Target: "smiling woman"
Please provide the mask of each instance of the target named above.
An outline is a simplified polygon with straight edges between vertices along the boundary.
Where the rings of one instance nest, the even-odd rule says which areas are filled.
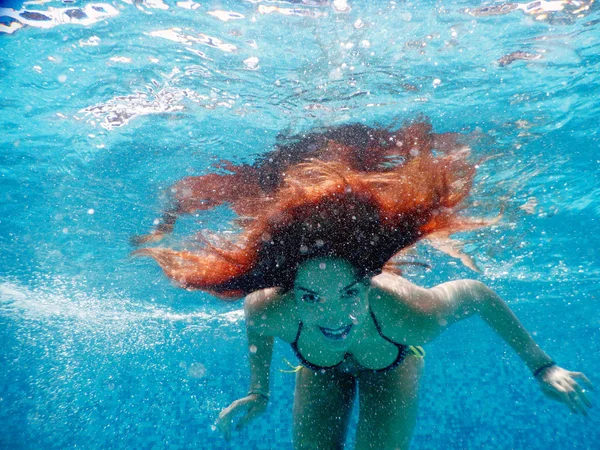
[[[354,397],[358,390],[360,412],[356,440],[356,449],[408,449],[416,419],[419,383],[423,365],[421,354],[413,348],[427,343],[458,321],[477,314],[518,353],[546,393],[566,403],[573,411],[585,414],[589,402],[575,378],[586,380],[585,375],[560,368],[538,346],[501,299],[482,283],[470,280],[448,282],[431,289],[424,289],[399,276],[395,255],[432,233],[442,235],[483,226],[489,222],[459,215],[460,208],[470,191],[475,169],[467,160],[468,150],[455,135],[435,135],[427,122],[415,122],[395,131],[350,125],[291,139],[253,166],[231,167],[233,174],[212,174],[184,181],[188,188],[169,217],[229,201],[234,209],[252,217],[241,222],[242,232],[235,238],[208,243],[198,252],[146,247],[134,253],[153,257],[173,281],[187,289],[202,289],[227,299],[246,297],[244,302],[251,374],[249,393],[221,412],[217,424],[229,440],[234,416],[243,411],[238,430],[265,411],[269,398],[269,373],[275,336],[290,344],[302,365],[297,373],[293,415],[294,448],[302,449],[332,449],[343,448]],[[156,230],[147,241],[160,237],[165,228]]]
[[[356,372],[357,367],[352,365],[348,368],[349,358],[355,360],[348,350],[356,343],[366,344],[369,337],[374,338],[378,336],[392,344],[387,358],[388,349],[384,342],[371,342],[365,352],[358,352],[371,359],[358,361],[360,367],[375,371],[386,371],[394,369],[403,361],[407,353],[406,347],[391,340],[382,334],[381,328],[371,308],[367,293],[370,283],[368,278],[357,278],[354,270],[346,261],[337,259],[315,259],[308,261],[299,268],[294,289],[296,311],[299,319],[298,331],[291,347],[303,366],[315,371],[325,370],[344,365],[347,372]],[[321,348],[315,349],[305,358],[299,346],[308,341],[311,334],[314,341],[333,350],[344,351],[343,359],[337,363],[314,363],[327,358]],[[340,359],[335,351],[331,359]],[[300,344],[301,333],[304,340]]]

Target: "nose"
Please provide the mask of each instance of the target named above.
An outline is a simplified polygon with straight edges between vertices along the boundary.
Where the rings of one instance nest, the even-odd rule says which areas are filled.
[[[342,307],[340,307],[333,310],[327,310],[323,311],[324,314],[323,319],[326,319],[329,323],[334,324],[338,324],[335,326],[347,326],[351,321],[354,325],[358,324],[358,314],[355,312]]]

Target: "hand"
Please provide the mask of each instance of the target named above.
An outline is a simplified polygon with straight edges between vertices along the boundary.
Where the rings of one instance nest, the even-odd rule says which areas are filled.
[[[579,385],[575,379],[581,379],[590,389],[594,389],[592,384],[582,372],[572,372],[555,365],[546,368],[535,377],[540,384],[544,394],[553,399],[567,404],[573,413],[587,415],[587,408],[591,407],[591,403],[586,396],[586,390]]]
[[[229,441],[231,437],[231,429],[234,416],[246,410],[245,414],[240,418],[235,428],[236,431],[241,429],[265,411],[267,406],[268,400],[266,397],[256,394],[251,394],[235,401],[230,405],[221,411],[217,420],[216,423],[217,428],[222,432],[226,440]]]

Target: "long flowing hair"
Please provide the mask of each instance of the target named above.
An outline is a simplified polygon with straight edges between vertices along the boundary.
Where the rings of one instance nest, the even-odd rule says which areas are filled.
[[[299,265],[307,259],[326,256],[346,259],[361,275],[368,276],[392,268],[395,255],[426,236],[445,235],[486,225],[488,221],[461,216],[462,206],[470,191],[476,167],[468,161],[468,151],[456,134],[434,134],[428,121],[419,120],[394,131],[360,125],[346,125],[283,140],[253,165],[227,166],[230,173],[185,178],[174,187],[175,207],[165,213],[168,223],[158,227],[152,234],[137,242],[150,242],[169,232],[178,215],[227,203],[240,215],[240,233],[202,237],[202,247],[198,250],[178,250],[156,247],[137,250],[134,254],[150,256],[155,259],[170,279],[184,288],[204,290],[225,299],[237,299],[254,291],[270,287],[291,288]]]

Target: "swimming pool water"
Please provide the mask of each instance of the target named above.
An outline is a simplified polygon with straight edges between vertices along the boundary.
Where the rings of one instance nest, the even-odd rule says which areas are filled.
[[[267,414],[227,444],[212,425],[219,411],[247,391],[248,372],[241,304],[225,304],[202,293],[173,288],[151,261],[131,259],[129,238],[148,231],[165,206],[165,190],[183,176],[205,173],[217,161],[249,162],[272,147],[278,134],[352,122],[389,126],[422,115],[429,116],[436,132],[459,131],[478,136],[472,152],[481,162],[468,212],[503,218],[496,226],[460,236],[483,272],[476,273],[426,245],[420,245],[414,257],[432,265],[432,270],[410,269],[405,275],[425,287],[459,277],[479,278],[501,294],[548,353],[566,368],[582,371],[598,384],[600,245],[600,157],[598,152],[600,105],[600,16],[593,0],[520,3],[499,15],[475,1],[203,1],[0,1],[0,444],[1,449],[119,448],[250,448],[254,449],[291,448],[292,375],[280,372],[294,356],[280,344],[273,359],[272,400]],[[587,420],[544,398],[519,358],[478,320],[460,323],[428,346],[413,448],[594,449],[600,445],[600,419],[594,409]],[[225,209],[183,219],[169,242],[174,244],[200,228],[225,229],[233,216]]]

